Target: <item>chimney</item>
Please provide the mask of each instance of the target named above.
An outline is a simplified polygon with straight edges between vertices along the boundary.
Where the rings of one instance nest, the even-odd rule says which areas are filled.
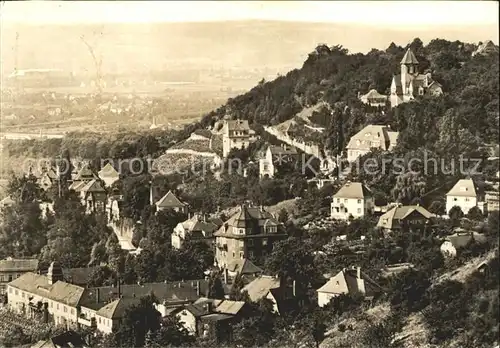
[[[228,269],[226,268],[224,268],[224,283],[227,284],[228,284]]]
[[[198,281],[196,282],[196,286],[197,296],[199,297],[201,296],[201,292],[200,281]]]
[[[100,301],[100,289],[98,288],[96,288],[96,303],[99,303]]]
[[[154,203],[153,190],[153,186],[152,181],[149,182],[150,186],[150,205],[153,205]]]

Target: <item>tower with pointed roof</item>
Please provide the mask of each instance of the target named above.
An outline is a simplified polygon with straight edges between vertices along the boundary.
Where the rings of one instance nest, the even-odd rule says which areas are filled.
[[[411,77],[415,76],[418,72],[418,66],[419,62],[411,49],[409,48],[406,52],[402,59],[400,63],[401,69],[401,82],[402,86],[408,86],[411,79]],[[403,90],[403,93],[406,94],[410,91],[407,90]]]
[[[63,281],[64,279],[62,268],[60,264],[58,262],[54,261],[49,265],[47,276],[49,284],[53,284],[57,282],[58,281]]]
[[[400,104],[414,100],[416,96],[430,95],[435,96],[442,94],[442,86],[437,82],[432,79],[431,73],[419,74],[419,63],[413,51],[409,47],[400,63],[401,69],[400,74],[394,76],[391,86],[391,92],[390,96],[391,106],[394,107]]]

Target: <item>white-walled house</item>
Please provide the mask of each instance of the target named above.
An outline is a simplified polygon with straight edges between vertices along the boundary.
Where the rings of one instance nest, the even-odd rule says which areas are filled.
[[[463,213],[467,214],[472,207],[478,207],[484,214],[486,210],[485,196],[484,191],[474,180],[469,178],[470,179],[462,179],[457,182],[453,187],[446,195],[446,211],[448,215],[450,211],[454,206],[460,207]]]
[[[384,151],[391,151],[396,146],[399,133],[391,130],[388,126],[380,125],[368,125],[353,136],[351,138],[346,148],[347,152],[347,159],[349,162],[353,162],[360,157],[368,153],[374,148],[383,150]]]
[[[345,268],[334,276],[329,279],[327,283],[317,290],[318,298],[318,306],[322,307],[329,304],[332,299],[343,294],[348,295],[360,294],[366,297],[371,297],[382,291],[381,287],[361,271],[360,267],[354,267],[350,269]]]
[[[229,153],[233,148],[240,149],[248,148],[248,147],[255,139],[255,133],[249,126],[248,120],[226,120],[222,130],[223,134],[223,157],[226,158]]]
[[[340,220],[349,220],[350,217],[359,218],[372,213],[374,209],[374,199],[371,190],[366,186],[361,183],[355,182],[347,182],[333,197],[331,205],[331,217]]]

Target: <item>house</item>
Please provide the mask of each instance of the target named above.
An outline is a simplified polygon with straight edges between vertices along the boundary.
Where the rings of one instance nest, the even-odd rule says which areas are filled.
[[[78,186],[78,189],[82,203],[86,208],[88,213],[99,211],[105,212],[106,206],[106,200],[107,194],[105,189],[99,179],[93,179],[83,184],[85,185]]]
[[[117,170],[115,168],[112,164],[108,162],[98,173],[98,177],[102,180],[106,187],[110,187],[114,182],[118,181],[120,176],[120,172]]]
[[[257,302],[263,299],[269,300],[273,305],[273,312],[278,313],[282,313],[292,308],[296,307],[299,303],[299,297],[296,281],[293,282],[291,287],[279,278],[272,276],[263,275],[256,278],[242,288],[242,293],[246,292],[251,302]]]
[[[459,232],[458,231],[453,234],[446,237],[445,240],[441,246],[440,249],[443,255],[447,257],[456,257],[459,252],[463,249],[467,247],[474,242],[479,244],[483,244],[487,242],[486,236],[482,234],[475,232],[471,231]]]
[[[261,275],[264,271],[249,260],[245,258],[246,259],[240,259],[234,260],[227,266],[228,275],[235,278],[239,274],[243,276],[250,277],[255,277]]]
[[[333,197],[331,205],[331,217],[335,219],[344,220],[349,220],[351,217],[356,218],[360,218],[373,213],[374,207],[374,199],[371,190],[363,184],[358,182],[347,182]]]
[[[57,182],[58,178],[56,171],[52,168],[48,168],[50,169],[43,170],[43,171],[38,179],[38,183],[41,188],[46,191],[47,190],[51,187]]]
[[[184,328],[188,330],[192,335],[206,337],[211,333],[215,336],[218,343],[227,342],[232,341],[232,325],[244,318],[246,305],[244,301],[218,300],[205,298],[201,298],[192,304],[186,305],[176,310],[172,313],[178,317]]]
[[[230,151],[235,148],[240,149],[248,148],[251,142],[253,142],[255,137],[255,132],[249,128],[248,120],[226,120],[222,129],[223,135],[223,157],[226,158]]]
[[[415,268],[414,267],[414,265],[410,263],[399,263],[397,264],[393,264],[387,265],[382,269],[381,270],[381,277],[386,278],[399,274],[407,270]]]
[[[371,89],[367,94],[363,95],[358,95],[358,99],[363,103],[374,107],[383,107],[385,106],[388,99],[389,98],[385,95],[380,94],[377,90],[373,89]]]
[[[392,107],[414,100],[416,95],[423,96],[425,95],[438,96],[443,93],[441,84],[433,80],[431,73],[419,74],[418,69],[419,63],[413,51],[409,48],[403,57],[400,63],[401,67],[401,74],[392,77],[390,101]]]
[[[72,175],[72,181],[73,183],[78,182],[88,182],[94,179],[98,180],[99,179],[98,175],[96,175],[90,167],[88,163],[84,163],[80,169],[78,170],[74,169],[76,173],[75,175]]]
[[[90,347],[81,336],[74,331],[70,330],[56,335],[46,340],[42,340],[31,346],[31,348],[70,348],[68,347],[75,348],[90,348]]]
[[[446,211],[448,215],[450,211],[454,206],[458,206],[464,214],[467,214],[472,207],[477,207],[484,213],[486,213],[485,193],[484,188],[471,178],[459,180],[446,195]]]
[[[9,257],[0,261],[0,294],[4,294],[5,290],[6,284],[16,279],[25,273],[30,272],[36,272],[38,268],[39,263],[37,259],[16,259]]]
[[[261,178],[266,177],[272,178],[278,169],[279,166],[283,164],[292,162],[298,158],[298,154],[295,148],[284,145],[282,146],[269,146],[266,151],[264,158],[259,160],[259,175]]]
[[[356,267],[349,269],[345,268],[334,276],[329,279],[327,283],[317,290],[318,296],[318,306],[322,307],[329,304],[332,298],[337,297],[343,294],[346,295],[354,295],[360,294],[366,299],[371,299],[382,291],[381,287],[365,274],[361,271],[360,267]]]
[[[202,241],[212,247],[216,238],[212,234],[219,229],[223,222],[219,219],[207,219],[206,215],[194,214],[193,216],[185,221],[178,224],[174,229],[171,238],[172,248],[181,249],[184,241],[188,239],[196,241]]]
[[[478,47],[472,54],[472,56],[480,55],[479,56],[483,55],[496,54],[498,55],[499,51],[499,50],[498,46],[495,46],[493,42],[491,40],[487,40],[483,43],[479,43]]]
[[[377,223],[377,227],[385,231],[390,231],[407,228],[421,228],[427,224],[428,222],[434,215],[421,206],[417,205],[409,206],[397,205],[382,215]]]
[[[486,207],[488,212],[496,211],[500,211],[500,195],[499,191],[486,191],[485,194]]]
[[[351,138],[346,148],[347,152],[347,160],[350,162],[354,162],[359,157],[368,153],[373,149],[380,149],[384,151],[390,151],[397,145],[398,132],[391,131],[388,126],[378,125],[368,125],[352,137]]]
[[[123,285],[87,288],[65,282],[62,268],[54,261],[50,266],[46,275],[28,272],[7,284],[7,299],[9,308],[13,311],[31,317],[40,317],[46,322],[50,322],[69,328],[81,325],[88,327],[93,327],[104,333],[110,333],[118,328],[127,308],[135,304],[143,297],[152,294],[157,298],[159,307],[168,303],[194,303],[202,293],[208,293],[208,280],[197,280],[182,282]],[[228,293],[227,286],[224,290]]]
[[[158,211],[160,211],[170,209],[174,211],[179,213],[186,214],[188,213],[188,205],[185,203],[179,200],[176,196],[172,191],[168,191],[167,194],[166,194],[155,203],[156,209]]]
[[[274,243],[288,237],[284,229],[283,224],[277,221],[273,215],[266,211],[261,207],[249,207],[245,205],[241,205],[238,211],[229,218],[214,234],[216,238],[216,251],[215,256],[217,265],[221,268],[225,268],[235,260],[247,258],[260,263],[272,251]]]
[[[11,282],[7,284],[7,296],[9,309],[17,313],[25,315],[29,317],[34,317],[42,311],[45,320],[52,320],[56,325],[64,326],[68,328],[76,326],[78,321],[78,312],[77,308],[84,292],[84,288],[64,282],[62,269],[57,263],[53,262],[50,266],[47,275],[41,275],[30,272],[24,274]]]

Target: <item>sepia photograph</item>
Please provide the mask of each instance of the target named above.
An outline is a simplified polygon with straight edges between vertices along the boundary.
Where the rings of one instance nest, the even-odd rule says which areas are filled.
[[[500,348],[499,260],[500,213],[499,128],[499,5],[497,1],[0,1],[0,348]]]

